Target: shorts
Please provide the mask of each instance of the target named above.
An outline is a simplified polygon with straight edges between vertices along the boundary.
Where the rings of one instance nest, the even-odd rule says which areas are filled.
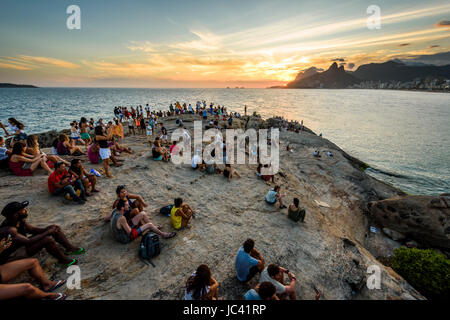
[[[76,136],[78,137],[69,137],[73,140],[79,140],[80,138],[80,136]]]
[[[25,162],[24,164],[23,162],[22,169],[27,170],[31,168],[32,163],[29,162]]]
[[[153,160],[157,161],[161,161],[163,157],[162,156],[161,154],[158,158],[153,158]]]
[[[80,139],[87,140],[91,138],[89,133],[81,133],[80,137],[82,138]]]
[[[265,198],[266,203],[271,204],[269,205],[273,205],[276,203],[276,199],[274,202],[270,202],[266,199]]]
[[[193,170],[197,170],[199,167],[197,164],[196,167],[193,167],[191,166]]]
[[[13,141],[17,141],[26,140],[27,138],[27,134],[23,133],[21,133],[19,134],[14,136]]]
[[[111,150],[108,148],[100,148],[99,154],[101,159],[104,160],[109,159],[111,155]]]

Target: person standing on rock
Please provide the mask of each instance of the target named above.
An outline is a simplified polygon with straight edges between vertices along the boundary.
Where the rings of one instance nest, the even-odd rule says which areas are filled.
[[[265,261],[263,257],[254,247],[255,245],[254,240],[248,238],[244,243],[242,247],[240,247],[237,253],[235,261],[235,267],[236,273],[238,280],[245,283],[251,280],[257,273],[261,273],[264,268]]]

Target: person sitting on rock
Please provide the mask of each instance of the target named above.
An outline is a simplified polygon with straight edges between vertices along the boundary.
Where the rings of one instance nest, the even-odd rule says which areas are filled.
[[[263,175],[262,172],[262,171],[266,171],[270,170],[270,166],[267,164],[263,165],[260,163],[259,162],[257,169],[257,175],[260,177],[265,181],[267,185],[270,185],[270,181],[274,183],[275,183],[275,176],[272,174],[267,174]]]
[[[244,300],[279,300],[278,296],[276,294],[276,288],[273,283],[269,282],[262,282],[257,285],[254,289],[250,289],[244,296]]]
[[[193,217],[195,218],[195,214],[191,207],[187,204],[184,204],[182,198],[176,198],[174,201],[174,206],[172,207],[170,216],[173,227],[177,230],[180,230],[185,229],[192,216]]]
[[[18,141],[13,145],[11,153],[9,160],[9,166],[14,175],[19,176],[33,176],[34,171],[38,168],[41,167],[46,170],[48,175],[52,174],[53,171],[48,167],[47,162],[47,157],[43,154],[36,156],[29,155],[25,152],[26,146],[24,142]]]
[[[321,158],[320,151],[316,150],[313,152],[313,156],[316,158]]]
[[[5,139],[2,137],[0,137],[0,169],[7,169],[9,166],[9,158],[11,155],[11,150],[7,149],[5,145]]]
[[[73,201],[79,204],[83,204],[87,200],[85,191],[84,186],[81,180],[73,178],[71,174],[66,170],[66,165],[60,161],[55,164],[55,171],[49,176],[48,181],[48,189],[51,195],[64,195],[69,194]],[[80,190],[80,196],[78,196],[75,190]]]
[[[241,178],[241,177],[237,171],[232,168],[231,164],[226,163],[223,172],[223,174],[228,180],[229,183],[234,175],[235,176],[239,178]]]
[[[296,279],[294,274],[288,270],[277,265],[271,264],[261,272],[259,283],[267,282],[271,282],[276,288],[276,295],[281,299],[285,299],[288,295],[291,300],[297,300],[295,289]],[[288,285],[285,285],[284,274],[287,274],[290,280]]]
[[[266,203],[273,205],[278,201],[280,205],[280,207],[278,208],[282,209],[287,208],[283,203],[282,199],[283,199],[284,196],[280,193],[280,186],[276,185],[273,190],[269,190],[265,198]]]
[[[125,213],[130,210],[129,202],[120,199],[117,204],[117,208],[113,211],[110,224],[112,233],[115,240],[123,244],[129,243],[143,234],[146,230],[150,230],[166,239],[174,237],[176,234],[175,232],[169,233],[163,232],[151,223],[149,218],[145,212],[141,212],[129,220],[125,217]]]
[[[305,210],[300,208],[299,205],[299,199],[297,198],[293,198],[293,202],[288,208],[288,217],[292,220],[296,222],[301,221],[303,224],[304,222],[305,214]]]
[[[153,160],[157,161],[161,161],[161,160],[165,161],[169,161],[169,157],[170,155],[166,148],[163,148],[161,145],[159,137],[156,137],[152,147],[152,154]]]
[[[186,283],[185,296],[185,300],[217,300],[218,296],[218,290],[219,284],[216,279],[213,278],[210,269],[207,265],[201,264],[197,269],[189,278]]]
[[[4,251],[0,256],[0,262],[13,258],[20,256],[29,257],[33,256],[45,248],[48,253],[57,259],[60,265],[66,267],[78,263],[78,260],[68,258],[63,252],[57,244],[61,245],[69,255],[77,255],[85,253],[85,249],[72,245],[67,238],[59,226],[55,225],[51,225],[45,228],[39,228],[26,222],[28,215],[27,207],[30,203],[26,201],[21,203],[17,202],[11,202],[4,207],[1,213],[6,219],[1,223],[0,228],[7,228],[11,236],[12,245],[9,249]],[[24,250],[17,249],[24,247]],[[28,237],[28,233],[33,236]]]
[[[254,248],[255,244],[253,239],[247,239],[244,243],[242,247],[240,247],[237,253],[235,261],[235,268],[238,280],[245,283],[251,280],[256,274],[261,272],[264,268],[265,261],[261,254]]]
[[[70,140],[68,136],[64,134],[60,134],[62,135],[59,135],[59,141],[57,147],[58,156],[59,155],[64,155],[79,156],[84,154],[80,147],[76,146],[75,145],[74,139]]]
[[[128,220],[132,218],[141,212],[143,212],[145,207],[146,208],[149,206],[140,195],[132,194],[128,193],[125,185],[119,185],[116,189],[116,193],[117,197],[113,204],[113,209],[117,208],[117,205],[120,200],[128,201],[129,205],[129,210],[125,212],[125,216]]]
[[[72,175],[74,180],[81,180],[83,184],[85,191],[87,197],[91,196],[92,195],[89,191],[88,193],[89,186],[91,187],[91,191],[95,193],[99,192],[100,191],[96,189],[96,184],[97,180],[96,176],[93,174],[88,173],[82,163],[81,159],[73,159],[70,166],[69,170],[69,174],[71,174]]]
[[[65,294],[52,292],[66,283],[66,280],[52,281],[47,278],[43,272],[42,268],[37,259],[33,258],[26,258],[12,261],[0,266],[0,300],[4,300],[18,298],[54,300],[65,300],[68,296]],[[24,272],[28,272],[31,277],[36,281],[40,283],[42,290],[37,288],[29,283],[5,284],[16,278]],[[0,239],[0,253],[1,254],[3,246]],[[1,240],[2,235],[0,230],[0,238]]]
[[[26,140],[26,144],[27,146],[25,152],[30,155],[34,156],[45,155],[49,161],[49,162],[46,163],[53,166],[57,162],[63,162],[67,165],[71,164],[67,161],[61,158],[56,155],[47,155],[45,154],[41,151],[37,135],[29,135]],[[52,162],[53,164],[49,163]]]

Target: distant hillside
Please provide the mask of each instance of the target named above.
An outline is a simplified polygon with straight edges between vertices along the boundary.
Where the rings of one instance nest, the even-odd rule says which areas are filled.
[[[302,74],[302,76],[297,76],[296,80],[293,81],[287,84],[287,88],[345,88],[353,84],[358,83],[361,81],[345,71],[343,66],[339,67],[335,61],[329,69],[323,72],[319,73],[315,72],[311,75],[306,77]]]
[[[435,78],[442,77],[450,80],[450,64],[444,66],[422,65],[406,65],[406,64],[394,61],[389,61],[382,63],[372,63],[360,66],[352,75],[362,80],[383,81],[412,81],[416,78],[424,78],[431,77]]]
[[[0,83],[0,88],[38,88],[38,87],[31,85],[18,84],[4,83]]]

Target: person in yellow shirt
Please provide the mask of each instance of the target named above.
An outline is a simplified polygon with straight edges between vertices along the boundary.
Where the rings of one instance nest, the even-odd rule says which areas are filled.
[[[184,204],[182,198],[176,198],[174,201],[174,205],[172,209],[171,210],[171,215],[170,213],[171,221],[173,226],[175,230],[180,230],[184,229],[187,225],[191,218],[195,218],[195,214],[194,212],[188,204]]]
[[[114,137],[118,140],[120,144],[123,143],[124,135],[124,131],[123,126],[116,118],[115,122],[115,126],[114,124],[112,131]]]

